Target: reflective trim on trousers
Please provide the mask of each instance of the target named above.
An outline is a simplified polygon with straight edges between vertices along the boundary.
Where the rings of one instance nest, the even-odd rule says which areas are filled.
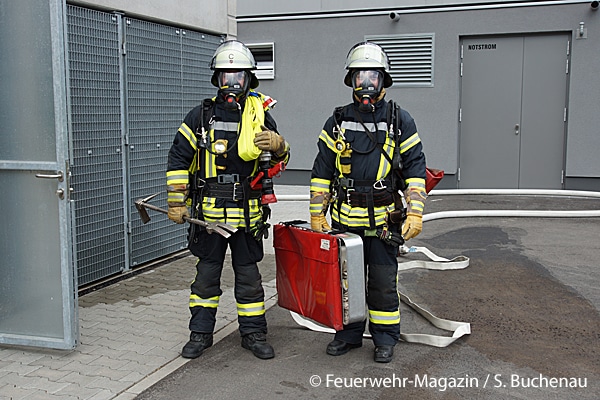
[[[237,311],[239,316],[259,316],[265,314],[265,306],[264,302],[253,303],[245,304],[237,303]]]
[[[384,311],[377,311],[369,310],[369,321],[374,324],[388,325],[399,324],[400,322],[400,314],[399,310],[397,311],[386,312]]]
[[[190,294],[190,299],[189,308],[196,307],[217,308],[219,303],[219,296],[215,296],[207,299],[200,298],[200,297],[194,294]]]

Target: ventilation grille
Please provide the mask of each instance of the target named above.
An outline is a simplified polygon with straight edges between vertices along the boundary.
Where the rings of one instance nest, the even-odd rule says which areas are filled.
[[[434,50],[434,33],[429,34],[415,35],[373,36],[365,36],[366,40],[380,45],[386,52],[390,60],[390,74],[393,80],[393,86],[398,87],[404,86],[421,87],[432,87],[434,82],[433,66]]]

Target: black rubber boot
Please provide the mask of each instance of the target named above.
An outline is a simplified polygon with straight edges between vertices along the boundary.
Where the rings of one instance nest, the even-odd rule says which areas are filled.
[[[251,351],[257,357],[263,359],[270,359],[275,356],[273,347],[266,342],[266,335],[263,333],[257,332],[248,334],[242,337],[242,341],[241,343],[242,347]]]
[[[207,333],[191,332],[190,336],[190,340],[186,343],[182,350],[181,356],[185,358],[196,358],[200,356],[205,349],[211,347],[213,343],[213,333]]]
[[[361,347],[363,343],[354,344],[335,339],[327,345],[326,353],[333,356],[337,356],[342,355],[346,353],[352,349]]]
[[[387,345],[384,345],[380,346],[376,346],[374,352],[374,361],[377,362],[384,363],[388,363],[392,360],[393,356],[393,354],[394,346]]]

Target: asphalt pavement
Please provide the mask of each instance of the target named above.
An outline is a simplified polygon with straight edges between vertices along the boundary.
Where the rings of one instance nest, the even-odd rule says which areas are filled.
[[[287,311],[276,305],[268,310],[269,340],[277,352],[273,360],[260,360],[241,348],[239,334],[233,332],[196,359],[189,362],[140,394],[139,399],[184,399],[215,398],[274,399],[285,398],[308,399],[459,399],[597,399],[600,387],[600,297],[599,282],[600,218],[477,217],[440,219],[426,222],[423,233],[408,245],[426,247],[441,257],[453,258],[462,254],[471,260],[468,269],[453,271],[410,270],[399,274],[400,287],[413,300],[440,317],[470,323],[473,333],[444,348],[401,342],[396,346],[394,360],[387,365],[373,362],[373,343],[365,338],[362,347],[339,357],[328,356],[324,349],[333,336],[299,327]],[[428,198],[428,214],[451,210],[600,210],[600,199],[547,196],[436,196]],[[401,322],[403,332],[444,334],[403,304]]]
[[[600,198],[529,195],[444,195],[442,191],[428,198],[423,232],[407,245],[425,247],[442,257],[451,258],[461,255],[469,258],[469,267],[459,271],[408,270],[399,274],[399,286],[411,299],[439,317],[471,323],[471,333],[445,348],[402,342],[396,346],[394,360],[387,365],[373,362],[373,343],[365,338],[363,346],[337,358],[324,352],[333,335],[309,330],[296,324],[288,311],[277,305],[274,252],[271,237],[265,241],[265,259],[259,264],[266,292],[268,338],[277,353],[274,359],[262,361],[240,346],[233,292],[233,275],[227,259],[222,278],[224,292],[219,309],[214,345],[196,360],[182,359],[179,354],[188,337],[188,290],[195,273],[195,258],[185,252],[143,267],[138,273],[79,296],[80,344],[72,352],[9,346],[0,347],[0,399],[209,399],[277,399],[281,398],[322,399],[471,399],[597,399],[600,387],[600,261],[600,218],[596,217],[539,217],[468,217],[432,219],[439,212],[463,210],[592,210],[600,212]],[[280,201],[273,205],[272,223],[308,218],[308,187],[276,187],[276,194],[307,196],[301,201]],[[401,330],[406,333],[450,334],[435,328],[404,304],[401,308]],[[423,255],[410,254],[406,260]]]

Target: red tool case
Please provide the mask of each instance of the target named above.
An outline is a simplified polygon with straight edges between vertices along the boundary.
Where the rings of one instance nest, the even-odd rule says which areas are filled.
[[[363,258],[362,251],[362,239],[357,235],[346,233],[323,233],[312,231],[307,224],[296,224],[289,222],[274,225],[274,244],[276,260],[276,281],[279,306],[297,313],[336,330],[341,330],[344,324],[364,320],[366,314]]]

